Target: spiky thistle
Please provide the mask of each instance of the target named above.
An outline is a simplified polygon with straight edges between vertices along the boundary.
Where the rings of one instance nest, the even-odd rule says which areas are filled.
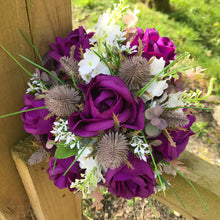
[[[152,78],[152,76],[150,76],[150,69],[148,61],[144,58],[139,56],[135,56],[125,60],[125,61],[121,63],[119,70],[119,77],[123,80],[130,90],[138,90],[147,84]]]
[[[118,167],[124,162],[127,160],[128,148],[128,143],[124,135],[120,133],[116,132],[117,133],[111,132],[108,134],[106,134],[102,137],[97,146],[97,157],[101,165],[102,165],[106,168],[114,169]]]
[[[79,95],[78,90],[77,92],[74,88],[63,85],[59,86],[56,86],[50,90],[48,92],[45,97],[45,104],[48,110],[52,113],[57,116],[64,117],[64,118],[67,117],[74,112],[78,110],[76,104],[78,104],[81,98]]]
[[[163,112],[160,117],[164,119],[167,123],[167,127],[170,128],[176,128],[178,127],[187,125],[189,122],[188,118],[187,117],[182,111],[176,110],[168,110],[168,109],[164,111]]]
[[[71,71],[72,71],[75,81],[78,82],[79,80],[79,75],[80,77],[78,70],[79,69],[78,62],[72,58],[71,57],[63,56],[65,57],[61,57],[60,60],[61,65],[65,72],[71,79],[72,75],[71,77]]]

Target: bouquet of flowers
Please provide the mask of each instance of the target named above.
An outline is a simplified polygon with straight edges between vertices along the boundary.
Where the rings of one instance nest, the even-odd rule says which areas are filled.
[[[97,198],[96,205],[101,208],[100,198],[103,192],[108,191],[116,196],[131,199],[136,197],[147,198],[158,190],[164,190],[170,184],[161,176],[162,172],[184,175],[174,166],[173,160],[179,157],[180,153],[184,151],[190,136],[194,134],[190,129],[191,125],[195,122],[195,118],[192,114],[192,108],[202,108],[200,101],[202,100],[200,91],[183,91],[184,81],[188,70],[192,68],[189,54],[185,53],[177,57],[174,43],[167,37],[161,37],[154,28],[143,30],[134,26],[137,19],[137,9],[133,13],[120,3],[100,16],[98,22],[93,28],[93,32],[87,33],[82,26],[74,30],[65,38],[56,37],[56,41],[50,45],[52,49],[41,60],[42,66],[34,64],[38,67],[28,83],[29,88],[24,96],[25,105],[21,110],[25,131],[35,136],[42,143],[44,150],[51,153],[48,172],[50,178],[58,188],[67,188],[71,191],[82,193],[83,198],[89,196]],[[34,153],[29,160],[30,163],[36,163],[43,152],[42,149]],[[122,30],[121,17],[125,24]],[[30,63],[35,64],[26,58],[21,56]]]

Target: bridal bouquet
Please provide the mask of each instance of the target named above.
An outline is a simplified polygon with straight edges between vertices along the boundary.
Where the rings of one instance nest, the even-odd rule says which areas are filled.
[[[131,199],[136,197],[147,198],[154,193],[170,186],[168,182],[161,176],[162,172],[183,175],[173,161],[184,151],[190,136],[194,134],[190,129],[191,125],[195,122],[195,118],[192,114],[192,108],[202,108],[200,102],[200,91],[185,91],[183,87],[187,73],[192,67],[189,55],[185,53],[177,56],[174,43],[167,37],[161,37],[156,29],[151,28],[143,30],[134,26],[137,20],[136,14],[138,10],[126,12],[127,8],[119,4],[99,17],[98,21],[91,32],[86,32],[82,26],[74,30],[65,38],[56,37],[56,41],[50,45],[52,49],[41,59],[42,65],[35,65],[38,67],[28,83],[29,88],[24,96],[25,105],[21,110],[25,130],[40,140],[45,150],[51,153],[47,172],[50,178],[59,189],[67,188],[71,191],[82,193],[83,198],[88,197],[96,198],[95,206],[101,207],[102,192],[108,191],[116,196]],[[39,156],[40,151],[33,154],[28,162],[35,163]],[[122,29],[121,19],[125,25]],[[26,61],[33,62],[22,56]]]

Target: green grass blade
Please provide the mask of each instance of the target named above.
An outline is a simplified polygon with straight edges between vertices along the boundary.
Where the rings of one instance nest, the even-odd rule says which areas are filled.
[[[18,114],[31,111],[42,109],[46,109],[46,106],[41,106],[41,107],[30,109],[25,110],[12,113],[11,113],[4,115],[0,116],[0,119],[6,117]]]
[[[183,207],[185,208],[185,206],[180,198],[177,194],[173,189],[161,175],[162,182],[163,181],[166,185],[172,192],[177,198]]]
[[[72,79],[75,89],[79,92],[81,92],[78,87],[75,81],[75,79],[72,71],[71,69],[71,73],[70,71]]]
[[[151,197],[148,197],[148,200],[151,207],[153,211],[155,216],[157,219],[158,220],[159,220],[159,219],[153,206],[151,201]]]
[[[145,142],[148,146],[148,151],[149,149],[150,155],[151,156],[156,172],[160,183],[164,196],[165,194],[165,190],[162,182],[161,177],[160,175],[155,161],[151,150],[146,139],[143,131],[141,131],[142,134]]]
[[[56,164],[57,158],[55,156],[55,160],[53,166],[52,174],[53,176],[54,172]]]
[[[137,220],[136,210],[135,205],[135,197],[133,197],[133,209],[135,220]]]
[[[214,109],[212,108],[207,108],[199,107],[189,106],[185,106],[183,107],[164,107],[164,109],[175,109],[182,108],[195,109],[205,110],[210,111]]]
[[[81,154],[78,154],[74,161],[72,163],[68,168],[63,175],[64,177],[67,173],[75,163],[82,154],[86,148],[92,140],[91,138],[83,148],[81,152],[79,153]]]
[[[27,74],[34,78],[36,78],[32,75],[34,74],[32,74],[24,67],[22,65],[8,50],[4,47],[1,45],[0,46],[14,61],[27,73]]]
[[[111,74],[111,75],[115,76],[116,75],[112,69],[110,67],[107,62],[102,55],[98,54],[97,52],[93,50],[93,51],[100,59],[108,68]]]
[[[37,64],[25,57],[21,55],[19,55],[19,56],[28,62],[37,67],[40,69],[44,70],[46,72],[52,76],[56,79],[63,85],[64,85],[64,82],[60,79],[54,74],[45,68]]]
[[[38,50],[37,49],[31,42],[23,32],[20,28],[19,31],[20,31],[22,35],[25,39],[35,51],[40,60],[42,66],[43,65],[44,65],[43,61]]]
[[[171,67],[177,63],[177,62],[183,58],[188,55],[188,52],[186,52],[184,53],[178,57],[172,62],[167,66],[158,74],[146,85],[141,89],[138,91],[138,95],[139,97],[143,95],[143,94],[150,85],[156,80],[157,80],[157,79],[160,75],[166,71]]]
[[[205,208],[208,213],[209,213],[209,210],[204,202],[196,189],[193,184],[189,181],[187,177],[185,177],[185,175],[178,170],[177,169],[177,173],[185,179],[193,189],[198,197]]]

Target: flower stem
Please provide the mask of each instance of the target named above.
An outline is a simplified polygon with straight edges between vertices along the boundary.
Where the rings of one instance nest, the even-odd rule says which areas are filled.
[[[81,151],[72,163],[68,168],[63,175],[64,177],[67,173],[75,163],[82,154],[86,148],[92,140],[91,138],[83,148]]]
[[[151,201],[151,197],[148,197],[148,200],[153,211],[155,216],[157,219],[158,220],[159,220],[159,219],[153,206]]]
[[[148,146],[148,149],[150,153],[150,155],[152,159],[156,172],[161,186],[164,196],[165,196],[165,191],[164,186],[162,182],[161,177],[158,170],[156,163],[151,150],[146,139],[143,131],[141,131],[142,134],[145,142]]]
[[[133,209],[135,220],[137,220],[136,210],[135,205],[135,197],[133,197]]]
[[[182,106],[178,107],[166,107],[163,109],[175,109],[182,108],[195,109],[208,110],[206,111],[213,110],[213,108],[205,108],[199,107],[189,106],[185,106],[181,107]]]

